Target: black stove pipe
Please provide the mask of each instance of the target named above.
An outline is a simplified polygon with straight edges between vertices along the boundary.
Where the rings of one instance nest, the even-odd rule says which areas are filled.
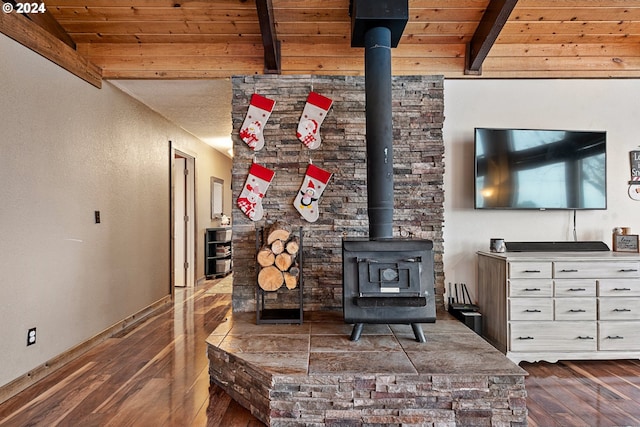
[[[393,157],[392,85],[391,62],[391,48],[397,46],[408,21],[408,0],[350,0],[350,13],[352,20],[352,47],[365,47],[366,142],[367,152],[367,185],[369,228],[369,240],[382,240],[377,244],[393,243],[393,208],[394,202]],[[367,313],[368,318],[356,321],[350,339],[357,342],[363,330],[364,321],[375,323],[385,322],[384,303],[375,299],[375,304],[382,303],[373,313],[382,317],[372,321],[372,313]],[[353,284],[352,280],[360,280],[357,275],[359,270],[353,275],[353,265],[346,266],[355,259],[351,257],[349,263],[343,259],[343,280],[345,281],[343,309],[348,320],[347,313],[355,303],[348,300],[346,283]],[[425,342],[425,336],[419,323],[411,323],[417,342]],[[409,307],[397,306],[398,311]],[[345,257],[345,242],[343,246],[343,258]],[[432,303],[434,315],[436,307]],[[370,310],[359,307],[366,312]]]
[[[393,208],[394,200],[393,169],[392,91],[391,58],[391,30],[386,27],[380,26],[367,29],[364,35],[365,51],[366,130],[367,148],[367,179],[369,230],[370,239],[393,238]]]

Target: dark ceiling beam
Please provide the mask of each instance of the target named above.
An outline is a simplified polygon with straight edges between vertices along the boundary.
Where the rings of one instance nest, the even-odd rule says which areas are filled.
[[[29,13],[23,13],[23,15],[30,19],[33,22],[75,50],[77,46],[71,37],[45,7]],[[16,9],[16,5],[18,2],[14,0],[1,0],[5,3],[11,3],[14,7],[14,12]],[[44,3],[29,3],[29,5],[40,5]]]
[[[261,31],[264,50],[264,74],[281,74],[281,65],[280,42],[277,38],[272,4],[272,0],[256,0],[256,5]]]
[[[471,40],[467,46],[467,51],[465,63],[465,74],[472,75],[481,75],[481,71],[482,65],[488,54],[517,3],[518,0],[491,0]]]

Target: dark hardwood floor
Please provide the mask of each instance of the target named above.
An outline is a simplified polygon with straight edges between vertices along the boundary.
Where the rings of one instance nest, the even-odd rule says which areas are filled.
[[[223,278],[207,282],[196,289],[177,289],[175,305],[156,313],[152,317],[106,341],[33,386],[0,405],[0,426],[82,426],[189,427],[194,426],[255,427],[264,425],[230,398],[222,389],[209,385],[208,364],[205,339],[229,313],[232,302]],[[640,426],[640,360],[596,361],[521,364],[531,374],[526,380],[529,427],[587,427]]]
[[[209,281],[195,289],[177,289],[174,307],[163,310],[142,323],[104,342],[43,380],[4,403],[0,407],[0,426],[71,426],[75,427],[108,426],[172,427],[201,426],[265,426],[218,387],[209,385],[208,364],[205,339],[226,316],[231,307],[231,294],[217,292],[223,279]]]
[[[528,418],[530,427],[585,427],[640,426],[640,360],[621,360],[617,361],[563,361],[553,364],[544,362],[534,363],[522,363],[521,367],[531,374],[526,379]]]

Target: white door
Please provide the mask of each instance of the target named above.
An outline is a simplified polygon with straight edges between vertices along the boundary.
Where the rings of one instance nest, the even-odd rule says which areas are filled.
[[[192,157],[187,157],[185,167],[186,172],[185,177],[185,244],[184,242],[186,263],[185,274],[185,285],[192,288],[195,284],[195,251],[196,245],[195,232],[196,228],[195,219],[195,159]]]
[[[176,152],[174,160],[175,169],[173,176],[175,177],[173,189],[174,193],[173,201],[174,205],[174,234],[173,238],[174,244],[174,286],[181,287],[192,287],[195,283],[195,187],[195,159]]]
[[[186,224],[185,220],[186,214],[186,177],[185,173],[186,167],[186,159],[176,155],[175,160],[175,174],[174,197],[174,286],[178,287],[182,287],[186,286],[186,241]]]

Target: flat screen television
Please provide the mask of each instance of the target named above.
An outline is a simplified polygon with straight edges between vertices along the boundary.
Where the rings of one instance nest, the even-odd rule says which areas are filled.
[[[527,209],[542,210],[563,209],[568,210],[607,209],[606,180],[606,131],[595,131],[475,128],[475,209]]]

